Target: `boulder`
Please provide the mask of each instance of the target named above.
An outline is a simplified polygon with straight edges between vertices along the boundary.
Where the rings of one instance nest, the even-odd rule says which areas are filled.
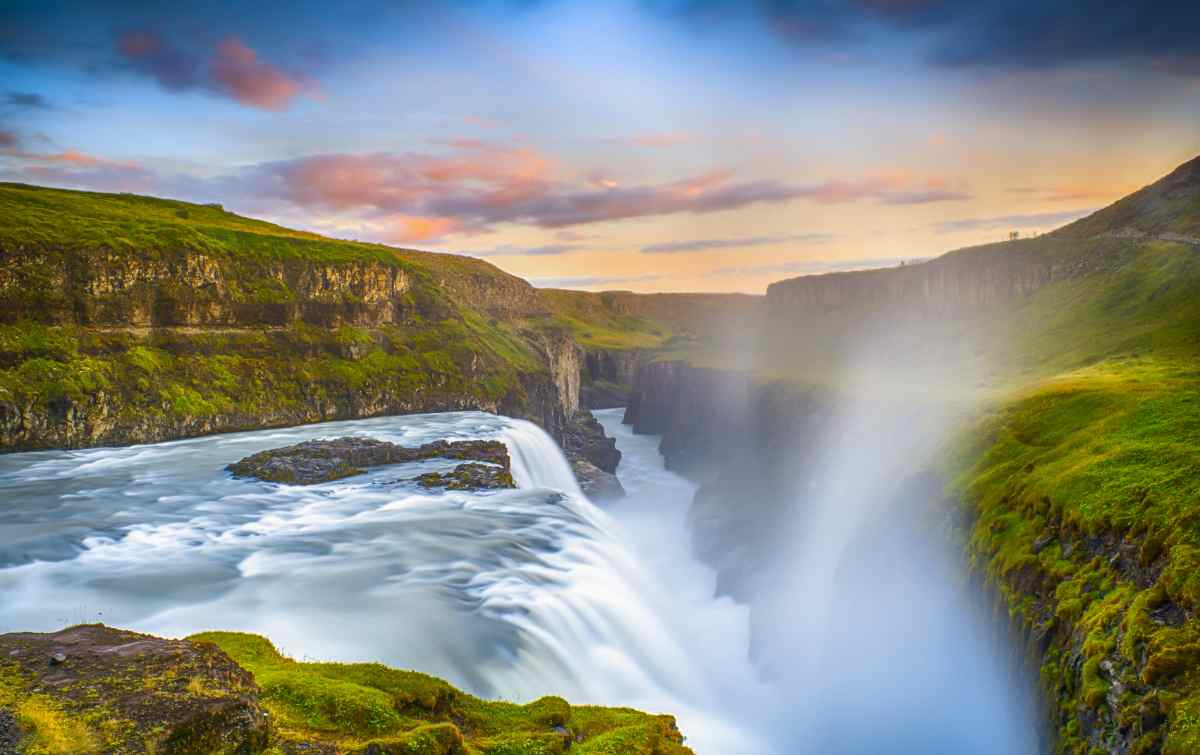
[[[0,635],[0,752],[26,751],[220,753],[258,752],[266,748],[270,732],[269,717],[259,703],[259,690],[252,676],[213,644],[163,639],[99,625],[80,625],[52,633],[15,633]]]
[[[570,459],[571,467],[583,493],[592,501],[610,500],[624,497],[626,492],[616,475],[599,468],[587,460],[578,457]]]

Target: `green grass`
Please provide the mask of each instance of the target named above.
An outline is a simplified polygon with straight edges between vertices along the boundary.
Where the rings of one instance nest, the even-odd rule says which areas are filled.
[[[216,644],[256,678],[280,741],[321,743],[341,748],[363,748],[373,744],[413,753],[486,753],[490,755],[534,755],[570,752],[661,755],[688,754],[670,716],[655,716],[628,709],[570,705],[559,697],[545,697],[523,705],[500,701],[486,701],[459,691],[443,681],[417,672],[397,670],[377,664],[303,663],[282,656],[265,638],[241,633],[211,632],[191,636],[189,640]]]
[[[664,344],[672,335],[671,329],[662,322],[625,312],[614,306],[611,296],[599,293],[553,289],[542,289],[539,293],[554,314],[556,321],[569,329],[577,341],[586,348],[599,349],[654,349]]]
[[[989,357],[998,378],[988,390],[992,408],[961,434],[945,461],[951,490],[971,511],[970,553],[999,589],[1016,623],[1030,633],[1049,635],[1042,667],[1043,688],[1057,710],[1058,752],[1083,753],[1093,751],[1078,722],[1088,716],[1107,737],[1124,731],[1136,752],[1188,753],[1200,750],[1200,731],[1193,713],[1200,709],[1200,605],[1200,252],[1183,243],[1108,241],[1113,263],[1043,288],[991,322]]]

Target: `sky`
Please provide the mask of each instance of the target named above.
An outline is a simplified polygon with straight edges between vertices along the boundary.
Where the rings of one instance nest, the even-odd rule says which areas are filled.
[[[763,291],[770,281],[797,275],[897,264],[1005,236],[1049,231],[1151,182],[1200,152],[1200,3],[982,0],[971,3],[919,0],[576,2],[548,0],[429,2],[67,2],[0,0],[0,180],[218,202],[233,211],[334,236],[481,257],[538,285],[646,291]]]

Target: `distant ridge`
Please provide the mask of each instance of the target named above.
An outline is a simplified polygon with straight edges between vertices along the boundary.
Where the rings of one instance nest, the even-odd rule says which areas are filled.
[[[1116,261],[1131,253],[1131,241],[1165,241],[1200,247],[1200,156],[1182,165],[1163,178],[1089,216],[1043,236],[957,249],[923,263],[884,269],[803,276],[777,281],[767,288],[767,307],[774,314],[808,314],[846,307],[912,306],[936,311],[965,313],[1001,304],[1034,291],[1054,281],[1112,267]]]

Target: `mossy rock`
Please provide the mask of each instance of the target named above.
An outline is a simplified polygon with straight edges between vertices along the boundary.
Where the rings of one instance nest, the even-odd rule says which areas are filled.
[[[215,646],[163,639],[97,625],[81,625],[50,634],[18,633],[0,635],[0,712],[0,742],[15,735],[17,753],[164,752],[201,755],[263,751],[268,744],[269,718],[258,700],[259,691],[252,676]]]

